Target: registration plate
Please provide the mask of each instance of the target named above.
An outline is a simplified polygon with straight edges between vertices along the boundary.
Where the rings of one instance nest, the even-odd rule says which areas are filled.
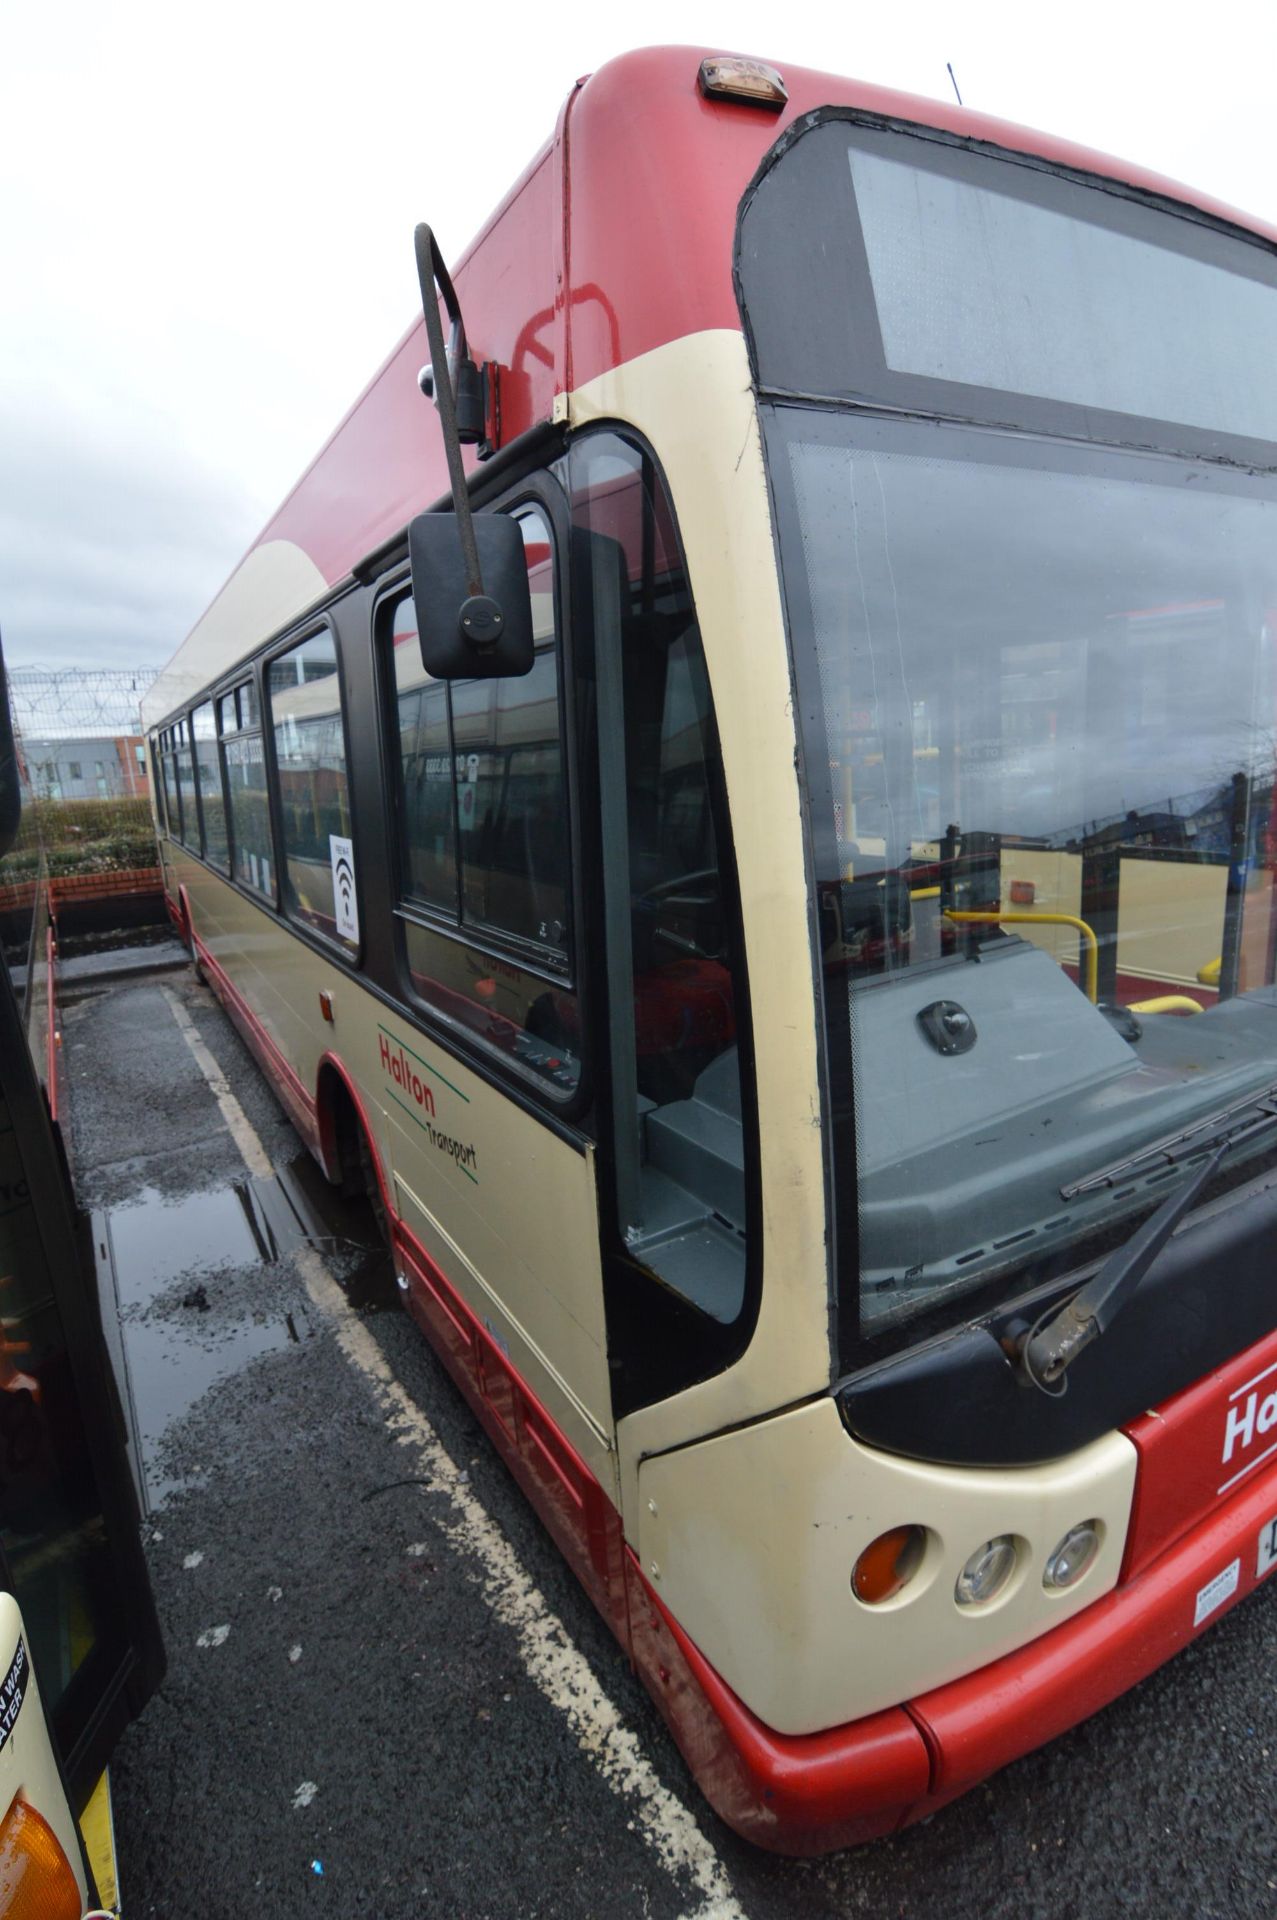
[[[1260,1531],[1258,1542],[1256,1580],[1263,1579],[1277,1564],[1277,1516],[1274,1516]]]

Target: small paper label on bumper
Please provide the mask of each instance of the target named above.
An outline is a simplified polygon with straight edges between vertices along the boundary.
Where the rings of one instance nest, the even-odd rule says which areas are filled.
[[[1198,1626],[1236,1592],[1239,1585],[1241,1562],[1239,1557],[1197,1593],[1194,1617],[1194,1627]]]

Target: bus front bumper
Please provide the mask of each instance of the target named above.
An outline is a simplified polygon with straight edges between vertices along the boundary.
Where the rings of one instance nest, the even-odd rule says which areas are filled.
[[[687,1638],[651,1587],[632,1555],[626,1555],[632,1656],[707,1798],[724,1820],[752,1843],[783,1854],[817,1855],[891,1833],[934,1812],[997,1770],[1069,1729],[1145,1677],[1209,1627],[1260,1583],[1260,1544],[1277,1519],[1277,1459],[1130,1579],[1072,1619],[1010,1655],[915,1699],[847,1725],[800,1737],[775,1734],[751,1714]]]

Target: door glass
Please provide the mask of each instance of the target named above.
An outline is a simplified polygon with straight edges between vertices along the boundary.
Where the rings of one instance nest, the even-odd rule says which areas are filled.
[[[613,1075],[620,1223],[628,1252],[701,1313],[725,1327],[740,1321],[746,1298],[746,1183],[736,984],[739,971],[730,858],[724,845],[721,760],[701,639],[668,498],[652,464],[636,447],[606,433],[579,443],[572,456],[573,513],[581,536],[575,553],[590,575],[574,592],[574,605],[591,610],[597,679],[610,992],[613,1005],[633,1007],[629,1029],[613,1028]]]

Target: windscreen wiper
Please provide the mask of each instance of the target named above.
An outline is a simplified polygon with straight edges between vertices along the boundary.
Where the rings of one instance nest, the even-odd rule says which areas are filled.
[[[1175,1165],[1218,1143],[1227,1131],[1227,1146],[1234,1147],[1277,1121],[1277,1081],[1257,1091],[1246,1095],[1139,1150],[1134,1154],[1105,1166],[1059,1189],[1062,1200],[1069,1201],[1116,1185],[1120,1181],[1156,1165]]]
[[[1169,1197],[1123,1247],[1109,1257],[1094,1276],[1058,1310],[1049,1310],[1017,1344],[1017,1363],[1032,1384],[1052,1397],[1066,1391],[1065,1371],[1080,1352],[1106,1330],[1131,1297],[1178,1224],[1222,1165],[1224,1158],[1236,1141],[1232,1134],[1217,1145],[1212,1155],[1187,1183]]]

